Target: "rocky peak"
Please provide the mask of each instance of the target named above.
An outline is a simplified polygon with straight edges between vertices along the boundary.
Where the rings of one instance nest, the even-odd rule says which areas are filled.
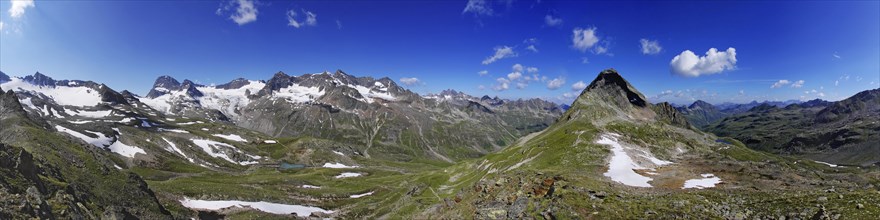
[[[56,83],[57,82],[50,77],[49,77],[39,72],[36,72],[35,74],[28,76],[24,77],[24,81],[28,82],[34,85],[41,86],[45,86],[54,87]]]
[[[673,125],[680,126],[680,127],[689,128],[691,124],[686,120],[688,119],[672,105],[667,102],[662,102],[652,106],[653,110],[657,115],[657,119],[664,121]]]
[[[191,97],[199,97],[204,95],[196,88],[200,86],[201,86],[189,80],[184,80],[184,81],[181,85],[180,89],[185,90],[187,95]]]
[[[172,77],[167,75],[159,76],[154,83],[153,87],[148,93],[146,97],[149,98],[155,98],[163,95],[170,91],[178,90],[180,86],[180,82]]]
[[[694,103],[687,107],[690,109],[694,109],[699,108],[707,110],[713,109],[715,108],[714,105],[711,104],[701,100],[698,100],[694,102]]]
[[[13,117],[26,117],[26,113],[20,103],[17,97],[13,91],[9,90],[5,92],[0,88],[0,120]]]
[[[250,84],[250,81],[246,79],[242,78],[238,78],[228,82],[230,83],[223,84],[216,86],[216,88],[223,89],[238,89],[242,87]]]
[[[594,93],[606,100],[612,101],[619,106],[621,106],[627,103],[640,107],[646,107],[648,104],[644,95],[639,92],[614,69],[607,69],[601,72],[591,83],[586,89],[585,92]]]
[[[3,72],[1,70],[0,73],[0,83],[7,82],[11,80],[11,78]],[[2,91],[1,89],[0,91]]]

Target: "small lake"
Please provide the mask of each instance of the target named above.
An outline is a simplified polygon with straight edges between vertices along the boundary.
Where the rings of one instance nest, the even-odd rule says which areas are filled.
[[[727,144],[729,145],[733,145],[733,144],[725,140],[721,139],[718,139],[714,142],[719,143]]]

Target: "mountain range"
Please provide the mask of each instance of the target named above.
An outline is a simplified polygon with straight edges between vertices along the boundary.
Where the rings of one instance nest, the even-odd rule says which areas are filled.
[[[571,105],[559,105],[539,99],[510,100],[486,96],[479,97],[452,90],[423,96],[403,88],[389,78],[355,77],[340,70],[295,76],[279,72],[267,80],[237,79],[225,84],[208,86],[161,75],[146,96],[115,90],[94,81],[56,80],[40,73],[12,78],[0,72],[0,88],[9,90],[0,95],[0,186],[0,218],[146,219],[221,218],[464,219],[630,219],[697,218],[701,219],[832,218],[869,219],[880,216],[880,175],[876,163],[878,132],[878,90],[869,90],[838,102],[811,101],[778,107],[771,103],[720,108],[701,101],[685,107],[650,102],[615,69],[602,70]]]

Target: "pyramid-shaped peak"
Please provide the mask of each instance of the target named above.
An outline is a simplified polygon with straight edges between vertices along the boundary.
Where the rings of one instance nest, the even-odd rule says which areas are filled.
[[[639,92],[614,69],[610,68],[602,71],[591,83],[586,89],[585,92],[596,93],[602,93],[602,95],[622,96],[631,104],[641,107],[646,107],[648,104],[644,95]]]

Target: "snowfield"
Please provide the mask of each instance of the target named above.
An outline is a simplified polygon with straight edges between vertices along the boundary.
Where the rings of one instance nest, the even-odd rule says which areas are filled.
[[[214,136],[226,139],[232,141],[243,142],[247,142],[247,140],[238,135],[234,134],[227,135],[221,134],[215,134],[212,136]]]
[[[641,153],[640,157],[650,163],[653,163],[653,166],[660,166],[670,164],[673,162],[661,160],[656,158],[648,152],[640,149],[625,149],[625,147],[618,142],[619,134],[608,133],[600,136],[600,139],[595,143],[611,146],[612,153],[608,170],[603,176],[610,177],[613,181],[621,183],[625,185],[639,187],[653,187],[648,182],[654,179],[644,176],[635,172],[636,169],[652,169],[638,164],[627,152],[627,150]]]
[[[78,132],[64,127],[56,124],[55,128],[59,131],[68,134],[84,141],[96,147],[101,148],[105,148],[113,152],[121,155],[126,157],[133,158],[137,153],[146,154],[144,150],[140,148],[135,146],[127,145],[119,141],[119,136],[116,136],[114,143],[114,138],[109,137],[102,134],[98,132],[94,132],[86,130],[86,132],[91,133],[98,138],[93,138],[84,134]],[[116,130],[118,133],[118,129],[113,129]]]
[[[96,111],[76,110],[72,110],[64,109],[64,112],[68,114],[68,115],[85,117],[94,118],[102,118],[110,116],[112,114],[112,110]]]
[[[243,165],[248,165],[256,163],[255,161],[245,161],[239,162],[234,160],[220,148],[224,148],[230,151],[243,154],[240,150],[231,145],[219,142],[208,140],[199,139],[195,139],[191,141],[196,145],[200,147],[204,152],[211,156],[216,158],[220,158],[228,161],[232,163]],[[260,159],[258,157],[247,155],[248,156],[255,159]]]
[[[206,108],[220,110],[223,114],[235,119],[240,117],[236,110],[249,104],[251,100],[247,96],[246,94],[254,94],[261,90],[265,85],[265,83],[258,81],[248,80],[249,84],[237,89],[221,89],[214,86],[202,87],[197,87],[198,90],[203,93],[203,96],[198,98],[201,105]]]
[[[285,88],[282,88],[277,91],[274,91],[272,95],[273,98],[282,98],[286,100],[291,103],[303,103],[313,101],[318,98],[324,95],[324,91],[319,88],[313,87],[307,87],[301,86],[297,84],[292,84]]]
[[[93,89],[86,87],[79,87],[57,86],[53,87],[43,86],[36,86],[17,77],[10,77],[10,81],[0,84],[0,87],[7,89],[11,89],[17,92],[30,92],[31,94],[40,93],[53,99],[57,103],[61,105],[76,106],[82,107],[89,106],[95,106],[102,102],[99,92]]]
[[[693,188],[702,189],[715,187],[715,185],[722,182],[720,178],[717,177],[712,174],[702,174],[700,175],[704,178],[698,179],[693,179],[685,181],[684,186],[681,188],[684,189]]]
[[[300,217],[307,217],[314,212],[320,212],[329,214],[334,212],[317,207],[297,205],[291,205],[259,201],[261,202],[250,202],[231,200],[218,200],[214,201],[206,200],[194,200],[187,198],[182,199],[184,200],[180,200],[182,206],[192,209],[203,210],[218,210],[233,207],[248,207],[257,210],[269,213],[282,215],[289,214],[295,214]]]

